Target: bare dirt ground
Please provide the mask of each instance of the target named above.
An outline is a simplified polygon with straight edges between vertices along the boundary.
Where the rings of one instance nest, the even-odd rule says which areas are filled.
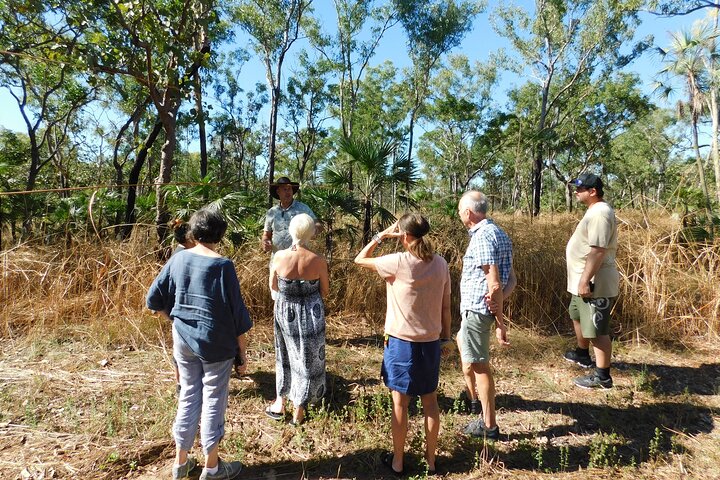
[[[466,437],[460,430],[470,419],[458,398],[463,386],[456,353],[443,360],[439,393],[442,417],[437,478],[600,478],[720,478],[720,365],[718,344],[664,345],[616,342],[613,375],[616,387],[607,391],[585,391],[572,386],[572,378],[585,372],[565,362],[560,355],[573,344],[571,338],[542,336],[512,328],[510,348],[493,348],[501,441],[489,442]],[[0,340],[0,479],[146,479],[169,478],[174,450],[170,432],[176,405],[168,345],[141,348],[96,339],[76,326],[43,337]],[[382,352],[378,329],[357,318],[332,317],[328,320],[327,359],[329,394],[325,404],[312,409],[308,421],[298,428],[266,418],[262,409],[274,396],[274,357],[270,322],[259,322],[251,333],[249,376],[231,379],[231,396],[221,456],[246,464],[242,479],[393,478],[379,460],[390,447],[389,395],[378,377]],[[405,466],[411,478],[424,478],[422,416],[413,402]]]

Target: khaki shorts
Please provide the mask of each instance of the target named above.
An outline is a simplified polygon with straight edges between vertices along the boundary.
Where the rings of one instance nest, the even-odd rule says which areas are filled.
[[[583,338],[592,339],[601,336],[609,335],[610,331],[610,315],[617,297],[603,298],[584,298],[573,294],[568,309],[569,316],[572,320],[581,322],[580,323]]]
[[[461,358],[464,363],[478,363],[489,362],[490,358],[490,346],[491,332],[493,332],[495,327],[495,320],[494,316],[485,315],[474,311],[467,311],[462,313],[462,320],[460,330],[458,334],[459,340],[459,346],[461,350]]]

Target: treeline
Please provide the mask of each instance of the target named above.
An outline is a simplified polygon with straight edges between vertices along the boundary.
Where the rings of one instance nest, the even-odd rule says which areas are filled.
[[[0,0],[0,84],[15,100],[27,131],[0,131],[0,217],[3,244],[32,236],[82,232],[128,239],[136,222],[153,223],[161,240],[166,238],[168,221],[211,201],[224,208],[238,242],[254,236],[267,199],[267,184],[281,173],[303,182],[303,198],[328,225],[328,247],[336,235],[365,235],[397,211],[418,206],[453,214],[457,195],[471,185],[480,185],[492,198],[493,208],[538,214],[544,210],[572,210],[572,194],[566,183],[587,169],[604,175],[615,207],[671,206],[710,236],[720,197],[720,161],[718,134],[716,17],[674,38],[661,52],[664,67],[658,74],[657,91],[668,96],[680,88],[677,113],[658,108],[626,67],[653,47],[653,38],[635,39],[641,9],[669,15],[702,8],[717,10],[715,2],[571,1],[536,2],[532,11],[503,2],[490,12],[488,25],[479,24],[485,2],[466,0],[336,0],[331,3],[308,0],[150,1],[87,0],[74,2]],[[473,28],[490,28],[513,47],[492,52],[486,62],[474,62],[456,49]],[[407,67],[377,62],[377,51],[393,29],[404,32]],[[249,60],[254,57],[264,66],[265,83],[247,82]],[[509,70],[522,81],[508,91],[502,79]],[[710,131],[710,146],[702,146],[698,132]],[[199,152],[186,150],[190,142],[199,144]]]

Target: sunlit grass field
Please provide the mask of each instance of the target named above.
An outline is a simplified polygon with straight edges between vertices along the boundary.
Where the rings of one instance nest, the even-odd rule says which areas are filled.
[[[501,441],[489,442],[466,437],[460,430],[470,419],[459,396],[464,386],[455,352],[443,360],[439,393],[442,418],[437,476],[453,479],[486,477],[551,478],[649,478],[720,477],[720,361],[720,243],[692,244],[684,243],[680,225],[668,216],[644,217],[636,212],[619,212],[621,249],[618,254],[622,293],[614,316],[614,390],[586,391],[572,387],[572,378],[584,372],[562,361],[561,354],[574,343],[566,313],[564,248],[578,217],[562,215],[535,218],[497,215],[495,219],[513,239],[519,286],[508,302],[511,347],[493,349]],[[131,242],[123,243],[78,240],[60,245],[21,245],[1,253],[2,283],[0,287],[0,478],[169,478],[174,446],[169,432],[176,406],[171,364],[170,327],[143,307],[146,289],[160,268],[151,230],[137,230]],[[379,377],[385,297],[384,285],[377,275],[357,269],[351,262],[361,245],[337,244],[331,266],[331,294],[327,304],[327,360],[329,392],[324,402],[311,408],[308,421],[300,428],[267,419],[262,409],[274,396],[274,361],[271,302],[267,284],[267,256],[254,244],[222,248],[235,262],[243,294],[256,324],[250,334],[248,376],[231,380],[231,396],[221,456],[245,462],[244,478],[390,478],[379,459],[390,447],[390,396]],[[435,247],[448,261],[456,288],[468,236],[456,218],[431,218]],[[413,404],[406,464],[411,477],[424,478],[422,416]],[[453,293],[454,331],[459,327],[457,288]],[[395,250],[385,242],[380,253]],[[322,251],[322,237],[315,244]]]

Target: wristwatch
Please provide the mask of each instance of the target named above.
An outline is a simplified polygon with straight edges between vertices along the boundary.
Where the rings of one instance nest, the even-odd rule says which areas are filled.
[[[379,233],[377,233],[370,239],[373,241],[378,244],[378,245],[382,243],[382,240]]]

